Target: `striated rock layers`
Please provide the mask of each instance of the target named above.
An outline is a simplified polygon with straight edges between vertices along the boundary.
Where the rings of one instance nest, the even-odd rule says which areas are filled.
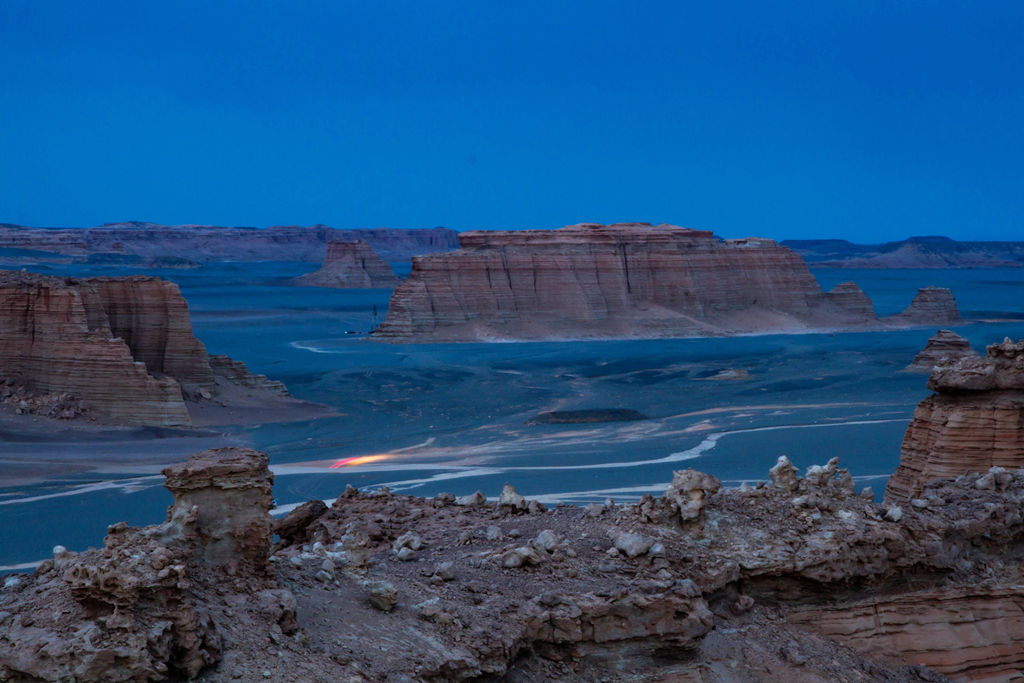
[[[903,441],[900,466],[888,481],[886,500],[899,504],[918,497],[925,483],[932,480],[953,477],[968,472],[983,472],[993,468],[1024,468],[1024,340],[1015,343],[1008,339],[1002,343],[989,345],[986,356],[971,355],[933,369],[928,385],[935,393],[921,402],[916,409]],[[992,485],[988,478],[981,485]]]
[[[273,226],[265,229],[200,225],[163,225],[145,222],[132,221],[87,228],[34,228],[0,223],[0,247],[5,258],[17,260],[22,251],[22,261],[35,262],[55,257],[137,265],[185,265],[189,263],[219,261],[289,261],[322,262],[328,241],[366,241],[384,259],[390,261],[406,261],[414,255],[454,249],[458,244],[456,231],[445,228],[421,229],[336,229],[324,225],[306,226]]]
[[[882,322],[876,318],[869,298],[853,283],[844,283],[824,294],[799,255],[766,239],[719,240],[711,232],[661,225],[630,223],[609,225],[583,224],[552,230],[461,233],[460,250],[414,258],[411,276],[394,291],[385,323],[375,332],[375,338],[388,341],[461,341],[515,339],[713,336],[756,332],[885,327],[924,324],[925,313]]]
[[[400,282],[389,265],[381,259],[365,241],[348,242],[334,241],[328,244],[326,257],[321,268],[316,271],[294,279],[294,283],[300,285],[336,288],[394,288]]]
[[[91,412],[124,423],[183,427],[191,424],[184,398],[213,398],[221,381],[237,382],[243,379],[252,386],[281,394],[284,385],[253,375],[238,362],[212,361],[202,344],[192,333],[187,303],[174,283],[151,277],[93,278],[77,279],[51,277],[22,272],[0,271],[0,376],[38,394],[67,394]]]
[[[940,330],[931,337],[924,348],[916,355],[911,364],[904,368],[903,372],[930,374],[936,366],[954,362],[965,356],[976,356],[968,341],[961,336],[949,330]]]
[[[933,287],[920,288],[908,307],[902,312],[890,318],[893,323],[911,325],[954,324],[962,321],[954,296],[949,288]]]
[[[1024,547],[1024,473],[1007,474],[997,487],[979,487],[977,474],[926,485],[926,505],[887,509],[856,493],[851,475],[834,459],[800,476],[784,456],[758,487],[724,490],[716,478],[693,470],[677,471],[663,497],[644,496],[636,505],[544,506],[506,486],[494,503],[482,494],[421,498],[348,488],[329,506],[316,500],[303,505],[270,527],[270,476],[265,455],[241,448],[203,452],[164,473],[175,500],[164,524],[138,530],[115,523],[101,549],[72,554],[61,547],[29,577],[8,578],[0,595],[0,680],[257,680],[436,681],[469,680],[668,681],[800,680],[893,681],[1008,678],[1024,670],[1023,570],[1017,558]]]

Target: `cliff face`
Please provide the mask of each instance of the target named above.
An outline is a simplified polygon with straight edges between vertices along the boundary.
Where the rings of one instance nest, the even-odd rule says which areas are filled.
[[[92,412],[123,423],[170,426],[186,426],[192,424],[183,398],[211,397],[216,390],[216,374],[202,343],[192,334],[187,304],[176,285],[156,278],[144,277],[71,279],[0,270],[0,375],[40,394],[70,394]],[[236,368],[234,375],[249,374]]]
[[[467,232],[460,235],[461,250],[415,258],[410,277],[394,291],[386,321],[374,335],[381,340],[452,341],[507,339],[703,336],[756,332],[869,327],[880,324],[866,295],[850,282],[825,295],[801,258],[789,249],[765,239],[719,240],[712,233],[670,226],[629,223],[610,225],[581,224],[548,231]],[[885,323],[894,326],[917,324],[920,318],[908,318]]]
[[[900,466],[890,478],[885,499],[899,504],[918,497],[924,483],[935,479],[955,477],[967,472],[983,472],[992,467],[1013,468],[1024,467],[1024,341],[1014,343],[1007,339],[1002,343],[989,346],[985,357],[967,356],[947,365],[941,365],[933,369],[928,385],[935,393],[919,404],[903,440]]]
[[[389,265],[380,258],[367,243],[362,241],[350,242],[335,241],[328,244],[327,255],[321,268],[314,272],[294,279],[293,282],[300,285],[336,288],[393,288],[400,282]]]
[[[144,265],[151,261],[176,262],[241,261],[289,261],[322,262],[329,241],[365,241],[387,261],[406,261],[414,255],[454,249],[458,244],[456,231],[444,228],[424,229],[336,229],[321,225],[309,227],[277,226],[263,229],[194,225],[163,225],[139,222],[127,222],[88,228],[34,228],[12,225],[0,225],[0,248],[34,250],[81,259],[90,255],[106,257]],[[37,254],[26,259],[38,260]]]
[[[717,478],[692,470],[676,471],[663,497],[644,496],[636,505],[560,506],[551,510],[505,486],[499,497],[439,495],[430,499],[347,488],[331,505],[311,500],[272,525],[269,515],[272,480],[265,455],[244,448],[200,452],[185,464],[163,470],[174,499],[165,523],[140,530],[114,523],[102,548],[74,554],[59,546],[32,576],[9,578],[0,594],[0,679],[7,680],[302,680],[608,680],[834,680],[881,681],[1009,679],[1024,669],[1023,571],[1018,559],[1024,547],[1024,473],[1006,473],[997,488],[980,487],[978,475],[927,485],[928,507],[886,508],[855,492],[853,477],[834,459],[800,476],[784,456],[758,487],[723,490]]]

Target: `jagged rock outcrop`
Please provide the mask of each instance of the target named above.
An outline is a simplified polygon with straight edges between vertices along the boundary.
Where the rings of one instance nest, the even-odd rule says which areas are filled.
[[[940,330],[929,339],[926,345],[902,372],[930,374],[936,366],[952,363],[966,356],[977,356],[967,339],[949,330]]]
[[[400,282],[389,265],[380,258],[366,242],[362,241],[349,242],[333,241],[327,244],[327,254],[321,268],[315,272],[295,278],[293,282],[299,285],[335,288],[394,288]]]
[[[986,357],[966,356],[950,364],[938,365],[933,370],[927,386],[935,392],[918,405],[903,441],[900,466],[890,478],[886,489],[886,500],[899,504],[918,497],[923,484],[931,480],[958,476],[965,472],[984,472],[993,467],[1024,468],[1024,341],[1016,342],[1006,339],[1003,343],[989,345]]]
[[[212,398],[218,391],[218,379],[281,393],[283,386],[252,374],[239,362],[209,357],[202,343],[193,335],[187,304],[176,284],[152,277],[92,278],[63,278],[0,270],[0,376],[37,395],[68,394],[90,412],[122,423],[187,427],[191,422],[184,398]]]
[[[413,256],[458,248],[457,232],[446,228],[420,229],[337,229],[322,225],[308,226],[276,226],[263,229],[198,225],[163,225],[145,222],[131,221],[87,228],[34,228],[0,223],[0,249],[27,250],[23,260],[34,263],[45,259],[47,251],[51,258],[64,257],[76,260],[107,261],[138,266],[158,265],[183,265],[216,261],[298,261],[316,263],[322,262],[329,241],[364,241],[385,260],[393,262],[406,261]]]
[[[963,322],[954,297],[952,293],[948,288],[936,287],[924,287],[919,289],[909,306],[902,312],[889,318],[891,323],[913,325],[955,324]]]
[[[392,295],[386,320],[373,335],[383,341],[461,341],[513,339],[713,336],[755,332],[836,329],[863,329],[924,324],[924,303],[916,307],[914,316],[879,322],[866,295],[850,282],[825,295],[800,256],[768,239],[719,240],[710,232],[663,225],[628,223],[611,225],[581,224],[554,230],[467,232],[460,235],[461,250],[414,258],[411,275]]]
[[[204,681],[253,680],[628,680],[843,680],[888,681],[1007,678],[1024,671],[1023,569],[1017,559],[1024,548],[1024,472],[1002,472],[989,487],[988,473],[926,484],[921,504],[887,509],[855,491],[853,477],[834,459],[799,476],[785,457],[771,471],[772,484],[721,490],[718,479],[693,470],[677,472],[665,497],[646,496],[636,504],[544,507],[506,487],[495,503],[476,495],[472,504],[445,493],[429,499],[347,488],[332,504],[306,503],[275,526],[282,538],[270,558],[270,479],[264,455],[240,448],[200,453],[187,464],[164,470],[175,499],[165,524],[141,529],[113,525],[103,548],[76,554],[57,548],[54,559],[0,591],[0,678],[152,680],[201,677]]]
[[[31,583],[5,590],[0,602],[0,680],[78,680],[133,681],[192,678],[221,659],[225,648],[236,639],[239,627],[251,629],[266,638],[269,630],[294,630],[294,596],[265,574],[270,536],[270,493],[273,476],[267,469],[267,455],[246,449],[218,449],[194,455],[186,464],[165,470],[167,485],[176,498],[164,524],[138,530],[120,522],[110,527],[103,548],[76,553],[57,546],[53,558],[38,568]],[[224,600],[223,594],[237,594],[242,587],[250,600]]]

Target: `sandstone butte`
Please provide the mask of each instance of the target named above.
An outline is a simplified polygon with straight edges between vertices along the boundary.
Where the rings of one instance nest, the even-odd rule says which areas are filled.
[[[139,529],[120,522],[110,526],[103,547],[74,553],[61,546],[31,574],[5,577],[0,595],[0,680],[247,680],[357,681],[548,680],[583,681],[883,681],[1008,680],[1024,671],[1024,516],[1024,471],[999,470],[926,483],[921,506],[881,507],[869,492],[856,493],[853,477],[834,459],[799,474],[784,456],[770,471],[768,483],[725,490],[716,478],[693,470],[678,471],[662,497],[645,496],[633,505],[545,506],[506,486],[498,496],[441,494],[431,499],[348,488],[331,503],[310,500],[274,522],[269,515],[273,477],[262,452],[233,448],[203,452],[163,472],[174,501],[163,524]]]
[[[333,241],[328,243],[326,256],[320,270],[293,279],[294,283],[299,285],[338,288],[394,288],[401,282],[390,266],[378,256],[366,242],[360,240],[355,242]]]
[[[155,277],[61,278],[14,271],[0,271],[0,380],[19,383],[35,394],[70,394],[83,403],[90,413],[121,423],[166,426],[189,426],[191,422],[185,399],[208,400],[244,388],[267,397],[288,395],[283,384],[249,372],[243,364],[224,356],[211,356],[192,332],[188,307],[176,284]]]
[[[902,372],[930,374],[936,366],[951,363],[963,357],[977,355],[971,348],[967,339],[949,330],[938,330],[938,332],[929,339],[926,345]]]
[[[664,225],[626,223],[609,225],[578,224],[556,230],[476,231],[459,234],[460,250],[415,257],[410,277],[393,292],[386,320],[373,335],[383,341],[446,341],[711,336],[763,332],[851,329],[880,329],[928,324],[951,324],[961,320],[950,290],[931,288],[921,290],[906,312],[881,320],[876,317],[870,299],[853,283],[844,283],[824,293],[799,255],[771,240],[757,238],[721,240],[709,232]]]
[[[1024,340],[1015,343],[1008,339],[1001,343],[988,346],[986,356],[965,355],[934,367],[927,386],[935,392],[918,405],[903,440],[900,466],[890,478],[886,489],[886,500],[897,505],[922,499],[922,488],[931,480],[955,477],[966,472],[976,472],[992,468],[1024,468]]]
[[[446,228],[420,229],[336,229],[324,225],[251,228],[202,225],[163,225],[145,222],[131,221],[86,228],[37,228],[0,223],[0,249],[38,251],[79,260],[106,257],[136,258],[143,265],[149,262],[274,261],[322,262],[327,242],[363,240],[389,262],[405,261],[415,255],[457,248],[457,232]],[[37,262],[41,255],[28,253],[26,260]]]

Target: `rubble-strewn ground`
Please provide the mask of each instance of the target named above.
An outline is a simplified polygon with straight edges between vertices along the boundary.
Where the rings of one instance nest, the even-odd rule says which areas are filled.
[[[197,454],[188,463],[165,470],[175,501],[164,525],[138,529],[114,524],[103,548],[78,554],[59,549],[32,577],[8,577],[0,596],[0,680],[324,680],[696,680],[944,680],[941,670],[957,677],[1006,676],[1024,667],[1024,590],[1020,566],[1024,472],[996,471],[933,484],[908,507],[885,509],[854,493],[851,477],[833,461],[800,477],[783,457],[771,473],[771,483],[741,490],[720,490],[716,478],[691,470],[679,472],[663,498],[646,497],[636,505],[544,508],[506,488],[496,502],[479,495],[427,499],[346,489],[330,507],[312,500],[273,525],[268,514],[271,480],[266,455],[244,449],[221,449]],[[936,618],[947,619],[949,628],[935,631]]]

